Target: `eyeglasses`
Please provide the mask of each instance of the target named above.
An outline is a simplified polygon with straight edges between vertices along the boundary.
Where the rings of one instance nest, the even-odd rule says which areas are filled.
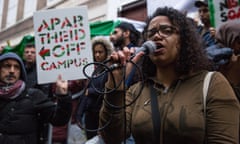
[[[167,25],[159,25],[159,26],[158,28],[154,28],[152,29],[147,31],[146,34],[147,38],[152,38],[156,33],[164,37],[165,38],[166,38],[172,35],[173,34],[178,32],[177,28],[173,26]]]

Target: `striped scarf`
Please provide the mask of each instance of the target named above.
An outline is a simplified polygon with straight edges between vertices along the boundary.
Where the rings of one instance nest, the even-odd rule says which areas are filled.
[[[7,85],[6,87],[6,83],[0,82],[0,98],[3,99],[13,99],[19,96],[20,96],[21,92],[25,89],[25,84],[22,80],[18,80],[17,82],[11,85]]]

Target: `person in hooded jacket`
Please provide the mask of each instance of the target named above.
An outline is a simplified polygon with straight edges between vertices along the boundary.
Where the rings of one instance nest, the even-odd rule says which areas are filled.
[[[24,65],[20,57],[14,53],[10,52],[4,54],[0,56],[0,144],[37,144],[44,143],[41,136],[39,124],[43,122],[50,122],[51,124],[59,126],[68,123],[69,119],[71,115],[71,99],[67,86],[68,81],[62,79],[61,75],[59,75],[55,85],[57,85],[55,94],[58,98],[57,104],[53,103],[43,92],[38,89],[30,88],[28,89],[26,86],[26,74]]]
[[[240,69],[240,22],[238,21],[230,21],[226,22],[221,25],[216,33],[216,40],[217,44],[207,48],[206,51],[208,55],[209,58],[213,64],[213,67],[218,71],[219,71],[225,76],[232,86],[238,98],[239,101],[240,99],[240,75],[239,77]]]
[[[84,119],[86,134],[88,140],[92,138],[98,134],[99,122],[99,112],[102,105],[104,86],[104,84],[107,80],[107,73],[104,72],[105,68],[100,65],[96,64],[95,67],[94,75],[92,76],[96,77],[89,80],[89,82],[88,86],[85,91],[85,94],[83,98],[81,98],[81,102],[79,105],[78,113],[80,116],[83,111],[85,115]],[[94,62],[99,63],[101,63],[108,59],[111,54],[113,50],[111,43],[106,38],[99,36],[101,37],[97,37],[93,38],[92,43],[92,49],[94,58]]]

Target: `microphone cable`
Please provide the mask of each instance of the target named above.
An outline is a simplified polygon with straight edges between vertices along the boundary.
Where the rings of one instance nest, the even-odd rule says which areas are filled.
[[[136,70],[135,73],[138,72],[140,77],[141,83],[141,87],[136,96],[129,104],[123,103],[125,104],[121,106],[117,106],[113,104],[112,104],[104,98],[104,95],[109,94],[116,91],[121,85],[121,84],[123,81],[125,85],[125,81],[126,75],[125,77],[126,67],[124,66],[122,67],[123,75],[121,81],[117,84],[115,80],[114,76],[112,72],[115,68],[120,68],[119,65],[113,64],[109,66],[107,63],[111,61],[111,59],[108,59],[103,62],[95,62],[89,63],[83,67],[83,73],[86,78],[89,79],[87,86],[84,89],[84,94],[88,86],[91,85],[96,92],[100,94],[100,97],[103,97],[103,100],[110,109],[112,109],[112,111],[110,115],[110,118],[105,125],[96,129],[87,129],[79,120],[77,116],[79,115],[77,113],[76,116],[76,122],[79,127],[84,130],[90,132],[96,132],[100,131],[104,129],[111,123],[113,115],[115,110],[119,110],[124,109],[124,114],[125,112],[125,108],[132,105],[138,98],[140,95],[143,89],[144,83],[144,77],[140,67],[130,59],[131,60],[127,61],[133,64],[133,69],[135,66]],[[98,78],[107,73],[109,73],[113,81],[114,87],[113,89],[107,89],[105,88],[101,90],[97,88],[96,87],[92,81],[93,80]],[[87,74],[86,69],[93,64],[96,67],[92,74],[90,75]],[[125,103],[126,91],[126,86],[124,89],[124,101]],[[125,125],[126,125],[126,113],[124,116],[125,122],[124,121]],[[126,134],[126,126],[125,126],[124,130]],[[77,107],[79,107],[80,103],[79,102]]]

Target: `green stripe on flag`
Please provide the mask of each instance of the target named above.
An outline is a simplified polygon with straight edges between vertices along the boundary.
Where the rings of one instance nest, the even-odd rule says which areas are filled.
[[[90,24],[91,37],[98,36],[109,36],[114,29],[116,25],[117,25],[121,22],[119,20],[117,21],[111,21],[97,22]]]
[[[208,4],[210,15],[210,19],[211,25],[212,27],[216,27],[215,18],[215,11],[214,4],[213,0],[208,0]]]
[[[23,52],[26,45],[29,44],[33,44],[33,45],[35,44],[34,37],[35,36],[27,35],[25,36],[24,36],[20,42],[20,43],[15,46],[11,47],[12,46],[6,46],[3,51],[3,53],[12,52],[16,53],[17,54],[21,57],[23,56]]]

